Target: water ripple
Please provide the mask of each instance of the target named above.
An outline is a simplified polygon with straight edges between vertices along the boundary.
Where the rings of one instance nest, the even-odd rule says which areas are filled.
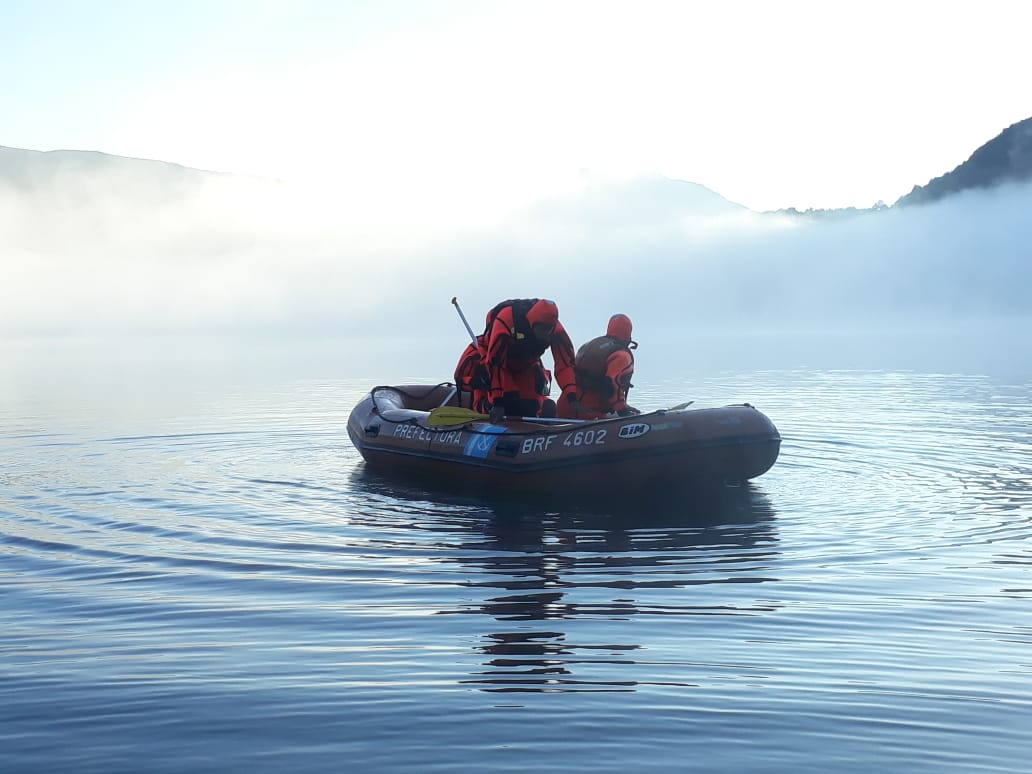
[[[952,375],[796,372],[749,374],[747,395],[727,376],[653,391],[656,404],[678,403],[692,390],[699,405],[719,405],[733,391],[771,415],[784,435],[783,455],[769,475],[717,498],[605,510],[480,501],[409,486],[367,471],[343,431],[347,410],[363,391],[351,385],[316,383],[266,394],[221,396],[190,414],[124,421],[21,418],[0,435],[0,584],[6,604],[0,666],[9,677],[0,691],[0,740],[23,770],[42,760],[44,739],[59,729],[80,751],[52,755],[52,764],[80,771],[127,769],[119,737],[152,750],[155,770],[205,767],[204,760],[229,759],[235,768],[332,768],[346,754],[374,768],[449,768],[448,750],[508,767],[498,756],[529,734],[536,741],[519,766],[543,770],[613,745],[599,769],[626,771],[659,748],[686,760],[689,738],[699,739],[715,769],[747,769],[761,746],[768,769],[816,770],[812,750],[838,745],[819,763],[856,771],[908,761],[1019,771],[1025,731],[1010,719],[1032,709],[1026,695],[1032,633],[1022,615],[1032,595],[1032,387]],[[175,757],[181,739],[190,739],[190,754]]]

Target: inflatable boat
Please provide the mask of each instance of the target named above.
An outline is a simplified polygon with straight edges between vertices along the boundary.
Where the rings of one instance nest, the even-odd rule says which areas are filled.
[[[475,494],[566,496],[573,499],[657,495],[704,486],[742,483],[769,471],[779,455],[781,437],[772,422],[749,403],[715,408],[689,408],[687,404],[626,417],[580,420],[509,417],[497,425],[468,407],[468,396],[448,383],[433,385],[380,386],[371,390],[351,411],[347,426],[349,437],[370,469]]]

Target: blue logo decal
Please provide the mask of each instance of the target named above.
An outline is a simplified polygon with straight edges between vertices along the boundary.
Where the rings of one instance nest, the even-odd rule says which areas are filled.
[[[491,425],[483,428],[478,433],[474,433],[467,443],[464,449],[464,455],[483,459],[487,457],[497,441],[497,435],[507,432],[505,427],[495,426]]]

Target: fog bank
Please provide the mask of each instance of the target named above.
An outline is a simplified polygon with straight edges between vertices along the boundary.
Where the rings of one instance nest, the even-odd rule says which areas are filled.
[[[134,195],[140,181],[96,182],[93,188],[0,186],[0,229],[4,281],[0,287],[0,333],[8,358],[23,360],[42,352],[103,352],[129,367],[164,358],[252,359],[256,368],[308,368],[327,373],[439,374],[445,380],[468,336],[449,300],[456,295],[475,331],[489,306],[506,297],[545,296],[555,299],[575,344],[602,333],[609,314],[621,310],[634,320],[641,372],[701,368],[851,367],[980,370],[990,361],[1030,363],[1032,270],[1026,257],[1032,238],[1032,185],[960,194],[936,204],[822,221],[752,213],[695,184],[651,178],[620,181],[585,179],[580,188],[506,216],[468,224],[368,207],[354,197],[215,175],[165,195]]]

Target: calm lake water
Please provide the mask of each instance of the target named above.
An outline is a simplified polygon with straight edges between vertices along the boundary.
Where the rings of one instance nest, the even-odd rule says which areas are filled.
[[[984,376],[865,371],[764,371],[662,381],[635,390],[635,403],[646,410],[693,399],[699,407],[749,401],[773,419],[784,437],[781,457],[769,474],[712,502],[676,502],[610,513],[468,500],[402,485],[367,472],[344,430],[349,409],[374,382],[343,380],[174,388],[5,384],[0,413],[0,587],[4,612],[0,643],[0,767],[4,772],[337,771],[956,771],[1029,772],[1032,751],[1032,382]]]

